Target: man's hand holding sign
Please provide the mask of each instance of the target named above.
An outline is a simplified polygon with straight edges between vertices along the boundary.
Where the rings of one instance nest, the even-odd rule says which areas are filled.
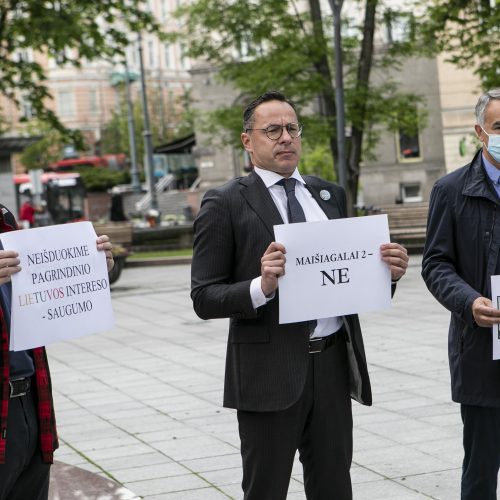
[[[107,235],[97,237],[90,222],[71,224],[4,233],[1,237],[4,248],[17,250],[0,250],[0,285],[12,279],[11,350],[28,349],[59,340],[63,340],[104,330],[112,327],[113,319],[107,273],[113,266],[112,245]]]
[[[396,243],[385,243],[380,246],[380,252],[381,258],[390,268],[392,282],[397,282],[406,272],[408,265],[409,259],[406,248]]]
[[[269,295],[278,288],[278,278],[285,274],[286,252],[285,248],[281,243],[272,242],[261,259],[262,289],[265,295]],[[380,246],[380,253],[381,259],[389,265],[391,273],[392,282],[397,282],[405,273],[408,266],[409,257],[405,248],[396,243],[385,243]]]
[[[285,274],[286,252],[285,246],[279,243],[273,242],[269,246],[261,259],[261,271],[262,279],[261,284],[263,293],[267,296],[273,293],[278,287],[278,278]],[[380,246],[380,253],[381,259],[389,265],[390,269],[392,282],[397,282],[405,273],[408,266],[409,259],[406,248],[396,243],[385,243]]]
[[[289,224],[274,226],[277,243],[271,244],[262,259],[262,290],[267,295],[272,293],[275,281],[279,281],[280,295],[280,324],[356,313],[389,307],[391,296],[391,282],[397,281],[405,272],[408,264],[407,251],[396,243],[383,243],[389,240],[387,215],[369,217],[333,220],[309,223]],[[338,234],[343,234],[340,242]]]
[[[14,251],[6,250],[0,250],[0,285],[7,283],[11,280],[11,276],[21,270],[19,265],[20,263],[18,253]]]

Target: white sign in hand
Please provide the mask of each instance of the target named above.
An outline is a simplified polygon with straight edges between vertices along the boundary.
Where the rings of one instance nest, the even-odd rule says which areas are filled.
[[[97,236],[90,221],[74,223],[3,233],[0,237],[4,249],[13,250],[19,253],[21,271],[12,276],[12,303],[10,337],[10,349],[15,351],[29,349],[58,341],[65,340],[110,329],[114,323],[105,253],[97,251],[96,244]]]
[[[275,241],[284,245],[286,249],[285,275],[279,278],[279,308],[280,324],[339,316],[391,307],[391,276],[389,266],[381,260],[379,245],[390,242],[387,214],[381,215],[279,225],[274,226]]]
[[[492,307],[500,309],[500,276],[491,276],[492,304]],[[500,359],[500,324],[495,324],[492,329],[493,351],[493,360],[497,360]]]

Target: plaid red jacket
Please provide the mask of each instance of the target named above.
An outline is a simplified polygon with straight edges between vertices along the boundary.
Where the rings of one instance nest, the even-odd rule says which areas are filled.
[[[57,435],[52,396],[51,382],[46,353],[44,348],[37,348],[32,350],[32,354],[34,361],[38,405],[40,446],[44,462],[53,463],[53,454],[58,445]],[[9,340],[8,331],[3,312],[0,306],[0,464],[5,462],[8,408],[9,404],[9,371],[10,367],[9,360]],[[11,212],[0,204],[0,233],[17,229],[17,224]]]

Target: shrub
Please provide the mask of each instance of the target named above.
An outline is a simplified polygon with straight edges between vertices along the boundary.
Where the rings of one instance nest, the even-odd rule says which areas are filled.
[[[101,192],[106,191],[119,184],[125,184],[130,183],[130,173],[127,171],[121,171],[111,170],[104,168],[86,167],[82,167],[75,170],[80,174],[87,191]]]

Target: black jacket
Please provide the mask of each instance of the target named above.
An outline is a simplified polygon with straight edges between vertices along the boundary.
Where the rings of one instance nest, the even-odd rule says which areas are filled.
[[[500,201],[483,167],[480,150],[470,164],[449,174],[437,181],[431,193],[426,244],[424,249],[422,275],[429,289],[439,302],[451,312],[448,347],[453,400],[461,403],[483,406],[500,407],[500,360],[492,361],[492,328],[481,328],[476,325],[472,313],[472,303],[480,296],[491,297],[490,277],[497,273],[500,242]]]
[[[249,176],[235,179],[219,188],[208,191],[203,200],[195,225],[194,250],[192,264],[192,297],[196,313],[203,319],[230,318],[225,377],[224,406],[249,411],[274,411],[286,409],[297,401],[304,388],[309,360],[308,348],[309,332],[307,322],[279,325],[279,292],[273,300],[254,311],[249,290],[251,280],[260,274],[260,259],[267,247],[274,239],[273,225],[283,223],[278,210],[263,182],[257,174],[251,172]],[[359,321],[355,314],[343,318],[349,338],[347,347],[350,369],[351,396],[363,404],[371,404],[371,391]],[[329,219],[345,217],[345,193],[340,187],[314,177],[304,176],[309,190]],[[331,192],[331,198],[325,201],[318,195],[322,189]]]

